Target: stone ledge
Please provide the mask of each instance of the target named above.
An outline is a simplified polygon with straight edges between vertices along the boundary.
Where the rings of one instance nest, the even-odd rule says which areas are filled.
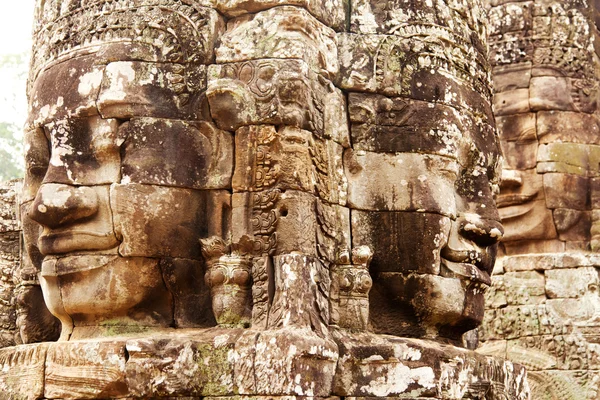
[[[325,398],[340,396],[361,398],[390,397],[401,399],[454,399],[473,398],[494,393],[492,398],[527,399],[529,391],[524,368],[502,359],[484,356],[471,351],[430,341],[334,330],[324,338],[307,329],[289,328],[263,331],[238,329],[211,328],[205,329],[166,330],[145,335],[92,340],[24,345],[0,350],[0,399],[72,399],[213,397],[233,400],[268,399]]]

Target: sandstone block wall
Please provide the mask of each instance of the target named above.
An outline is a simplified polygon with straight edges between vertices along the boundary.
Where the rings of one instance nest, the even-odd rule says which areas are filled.
[[[491,288],[486,295],[486,316],[480,332],[483,345],[480,351],[505,357],[526,366],[534,399],[598,399],[600,383],[600,337],[598,333],[600,319],[598,235],[599,206],[598,199],[600,140],[598,33],[594,20],[598,15],[594,5],[584,1],[491,1],[489,5],[491,60],[495,93],[494,109],[504,155],[503,177],[497,203],[505,230]]]

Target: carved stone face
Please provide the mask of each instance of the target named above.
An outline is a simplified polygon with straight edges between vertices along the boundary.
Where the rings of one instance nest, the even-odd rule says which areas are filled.
[[[229,193],[225,190],[231,182],[233,141],[231,135],[201,120],[203,92],[205,88],[205,64],[212,58],[212,49],[189,51],[195,35],[205,35],[203,45],[211,45],[222,24],[215,11],[188,6],[190,12],[206,22],[206,33],[188,31],[178,25],[176,39],[180,41],[156,50],[144,43],[95,41],[91,47],[75,45],[73,52],[61,55],[63,62],[50,62],[31,77],[29,129],[26,135],[28,168],[22,199],[22,211],[27,251],[41,275],[40,281],[48,308],[63,323],[61,339],[102,335],[105,330],[134,331],[150,327],[199,326],[212,319],[208,292],[203,283],[203,264],[198,239],[210,236],[222,236],[229,227]],[[110,28],[111,17],[85,9],[87,17]],[[144,13],[144,9],[134,10],[127,8],[113,12],[117,17],[129,13],[130,22]],[[173,17],[166,8],[151,11],[166,14],[161,17],[170,24]],[[37,52],[44,54],[43,37],[38,39]],[[176,56],[168,52],[177,47],[184,53]],[[50,51],[45,57],[56,57]]]
[[[505,231],[502,247],[507,255],[535,253],[560,253],[570,250],[586,251],[595,246],[593,237],[597,191],[596,178],[600,153],[597,148],[600,124],[596,113],[599,95],[592,47],[593,39],[587,16],[588,7],[578,4],[555,2],[550,5],[535,4],[533,8],[522,4],[497,5],[491,9],[491,60],[494,67],[493,76],[496,93],[494,103],[498,128],[505,160],[498,205]],[[519,47],[511,48],[506,40],[512,36]]]
[[[352,244],[369,245],[375,250],[371,270],[375,277],[371,306],[373,325],[377,331],[411,336],[456,337],[479,324],[483,316],[483,293],[490,283],[490,276],[495,260],[497,244],[503,232],[493,198],[498,176],[499,148],[493,127],[484,123],[477,123],[470,115],[442,105],[433,106],[423,102],[377,96],[352,94],[349,99],[354,151],[347,151],[344,159],[349,183],[348,201],[355,209],[352,213]]]

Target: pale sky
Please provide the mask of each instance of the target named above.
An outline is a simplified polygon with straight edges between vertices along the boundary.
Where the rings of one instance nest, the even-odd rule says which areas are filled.
[[[0,56],[27,53],[27,61],[31,45],[31,32],[33,16],[34,0],[0,0]],[[8,66],[0,69],[0,121],[10,122],[19,127],[23,126],[26,114],[26,100],[25,96],[26,76],[23,72],[23,67],[17,68]]]
[[[0,54],[20,53],[28,49],[31,45],[31,37],[32,20],[34,5],[34,0],[0,0]]]

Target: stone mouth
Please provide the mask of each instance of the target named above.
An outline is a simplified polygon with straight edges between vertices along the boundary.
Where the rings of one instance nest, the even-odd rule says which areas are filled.
[[[518,205],[522,205],[531,201],[535,199],[538,193],[534,193],[532,194],[518,194],[502,195],[498,196],[496,200],[496,204],[498,208],[504,208]]]
[[[81,251],[98,250],[106,250],[114,248],[119,244],[113,232],[99,232],[87,230],[69,230],[58,232],[53,231],[43,233],[39,238],[38,243],[40,251],[43,255],[54,255],[70,253]]]
[[[471,285],[480,286],[481,289],[487,289],[491,284],[490,274],[484,271],[483,271],[473,264],[462,262],[453,262],[446,259],[442,258],[441,263],[441,270],[440,275],[444,277],[455,278],[470,282]]]

